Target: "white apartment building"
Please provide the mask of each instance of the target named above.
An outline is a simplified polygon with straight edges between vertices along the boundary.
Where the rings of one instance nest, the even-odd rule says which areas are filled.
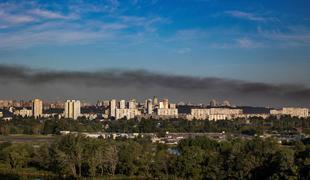
[[[225,120],[232,119],[232,116],[231,115],[223,114],[211,114],[210,116],[209,114],[208,120],[213,121],[221,120]]]
[[[25,108],[19,110],[15,110],[13,114],[16,116],[29,117],[33,116],[33,110]]]
[[[110,112],[110,117],[115,117],[116,107],[116,100],[114,99],[113,98],[110,102],[110,109],[109,114]]]
[[[270,114],[273,115],[282,115],[283,114],[282,111],[283,113],[282,109],[278,110],[276,109],[272,109],[271,111],[270,109]]]
[[[141,115],[141,112],[137,109],[130,109],[126,108],[120,109],[117,108],[115,112],[116,116],[115,115],[115,119],[120,119],[124,118],[129,119],[135,118],[137,116]]]
[[[151,99],[150,99],[148,100],[147,101],[147,114],[152,114],[153,112],[153,103]]]
[[[169,103],[168,99],[163,99],[163,100],[159,102],[159,109],[168,109],[169,107]]]
[[[120,110],[121,109],[125,109],[126,107],[126,101],[124,100],[120,100],[119,105]]]
[[[129,101],[128,104],[128,108],[131,109],[136,109],[137,105],[136,107],[136,100],[133,99]]]
[[[38,118],[42,116],[43,112],[43,104],[42,100],[38,99],[34,99],[32,102],[32,115],[36,118]]]
[[[237,115],[242,114],[242,109],[238,109],[224,108],[210,108],[210,114],[213,115],[223,114],[228,115]]]
[[[69,118],[74,119],[76,120],[80,115],[81,113],[80,111],[81,107],[80,109],[81,104],[80,106],[80,101],[76,100],[67,100],[65,103],[65,109],[64,114],[65,118]]]
[[[205,120],[209,118],[210,113],[210,109],[203,108],[199,109],[200,108],[196,109],[191,109],[191,113],[189,117],[187,118],[191,120],[194,119],[201,120]]]
[[[157,111],[157,115],[160,116],[173,117],[177,118],[178,116],[178,109],[174,108],[176,109],[166,108],[161,108],[163,109],[158,108]]]
[[[170,106],[167,99],[163,99],[165,100],[159,102],[159,106],[157,110],[156,108],[156,115],[160,117],[161,115],[164,118],[168,118],[166,117],[173,118],[177,118],[178,116],[178,109],[177,109],[175,104],[170,104]]]
[[[188,116],[186,117],[190,120],[194,119],[201,120],[207,120],[205,119],[217,121],[218,120],[232,119],[239,116],[240,115],[244,114],[243,113],[242,109],[221,108],[220,108],[194,108],[196,109],[191,109],[191,114]]]
[[[309,117],[309,109],[305,108],[288,107],[285,107],[279,110],[270,110],[270,114],[273,115],[288,115],[292,117],[305,118]]]

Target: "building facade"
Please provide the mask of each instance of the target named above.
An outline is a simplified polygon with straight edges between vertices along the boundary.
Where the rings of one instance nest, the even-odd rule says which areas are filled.
[[[110,102],[110,109],[109,107],[110,111],[109,114],[110,112],[110,117],[114,117],[115,119],[116,105],[116,100],[114,99],[113,98]]]
[[[42,117],[43,111],[43,101],[39,99],[34,99],[32,102],[32,113],[35,118],[37,118]]]
[[[127,119],[132,119],[136,117],[137,116],[141,115],[141,112],[137,109],[127,109],[129,108],[119,109],[117,108],[116,110],[116,114],[115,119],[120,119],[124,118]]]
[[[156,110],[156,115],[163,118],[178,118],[178,110],[175,105],[176,104],[171,104],[169,105],[168,99],[164,99],[164,100],[159,102],[159,106]]]
[[[30,117],[33,116],[33,110],[32,109],[22,108],[23,109],[19,109],[15,110],[13,114],[16,116],[26,117]]]
[[[151,99],[150,99],[148,100],[147,101],[147,114],[152,114],[153,112],[153,103]]]
[[[279,115],[277,116],[287,115],[292,117],[305,118],[309,117],[309,109],[305,108],[289,107],[284,107],[284,108],[276,110],[277,109],[270,110],[270,114],[273,115]]]
[[[80,101],[76,100],[67,100],[65,103],[65,109],[64,114],[65,118],[68,118],[75,119],[75,120],[80,116],[81,112],[81,106]]]
[[[190,120],[194,119],[201,120],[212,120],[216,121],[219,120],[232,119],[237,117],[243,114],[243,113],[242,109],[224,108],[192,108],[191,111],[190,115],[186,117]]]

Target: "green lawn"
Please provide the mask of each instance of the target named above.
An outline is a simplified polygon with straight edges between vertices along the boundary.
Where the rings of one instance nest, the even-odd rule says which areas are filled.
[[[11,135],[4,136],[0,135],[0,142],[3,141],[9,141],[13,143],[30,142],[50,142],[57,136],[47,135],[35,135],[17,134],[9,134]]]

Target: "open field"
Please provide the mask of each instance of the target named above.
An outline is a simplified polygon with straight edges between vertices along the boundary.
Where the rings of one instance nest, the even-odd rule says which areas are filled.
[[[31,142],[50,142],[58,136],[50,135],[34,135],[16,134],[9,134],[11,135],[3,136],[1,134],[0,139],[0,143],[6,141],[8,141],[14,143]]]

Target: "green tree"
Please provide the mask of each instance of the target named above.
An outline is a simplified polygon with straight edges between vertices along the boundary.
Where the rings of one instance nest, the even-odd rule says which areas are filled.
[[[31,159],[31,155],[33,151],[33,148],[28,144],[22,143],[24,144],[14,144],[8,147],[7,147],[3,150],[6,161],[10,166],[12,168],[18,168],[27,167],[28,164]]]
[[[70,169],[71,173],[72,176],[77,177],[81,177],[82,173],[82,166],[84,154],[84,146],[83,142],[87,140],[84,136],[80,135],[67,135],[60,138],[53,147],[53,155],[56,161],[60,163],[61,167],[66,166]],[[55,168],[58,169],[60,168]]]
[[[200,179],[202,178],[202,174],[203,166],[205,159],[205,151],[200,148],[201,147],[195,146],[188,146],[190,147],[186,147],[181,151],[181,155],[177,158],[177,169],[179,173],[180,176],[186,178]]]
[[[103,157],[102,155],[104,152],[105,145],[103,144],[101,140],[95,139],[87,139],[87,141],[85,143],[85,159],[89,167],[89,173],[91,177],[92,177],[96,176],[96,172],[97,168],[100,164]]]
[[[114,176],[118,162],[119,158],[118,157],[118,150],[116,145],[112,144],[110,144],[110,145],[106,147],[104,152],[100,159],[101,161],[100,166],[101,172],[101,176],[103,173],[104,168],[108,173],[110,175]]]

